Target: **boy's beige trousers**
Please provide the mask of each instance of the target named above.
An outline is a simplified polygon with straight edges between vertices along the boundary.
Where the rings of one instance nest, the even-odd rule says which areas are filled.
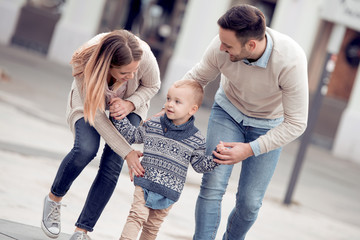
[[[164,219],[168,214],[173,205],[165,209],[152,209],[145,206],[145,202],[143,189],[139,186],[135,186],[134,199],[130,211],[129,215],[125,224],[121,235],[120,240],[136,240],[141,227],[143,228],[139,240],[152,240],[156,239],[159,229]]]

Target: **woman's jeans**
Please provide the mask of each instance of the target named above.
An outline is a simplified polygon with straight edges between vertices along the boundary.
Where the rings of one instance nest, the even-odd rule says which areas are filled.
[[[236,204],[228,218],[227,229],[223,236],[223,240],[243,240],[246,234],[255,221],[262,203],[263,198],[268,185],[272,177],[280,155],[281,148],[258,156],[258,157],[253,156],[243,161],[242,160],[241,172],[236,197]],[[194,240],[202,239],[207,240],[215,239],[221,218],[221,204],[223,196],[226,190],[233,167],[233,165],[220,165],[213,171],[203,175],[200,192],[197,200],[195,214],[196,225],[195,229]],[[231,117],[218,105],[214,104],[210,115],[207,133],[207,154],[211,154],[212,151],[220,141],[229,142],[250,142],[265,134],[269,129],[258,128],[247,126],[243,126],[242,122],[238,123]]]
[[[116,186],[119,175],[121,171],[124,160],[118,155],[106,144],[105,145],[101,158],[98,172],[89,192],[83,209],[75,225],[80,228],[92,231],[97,221],[110,198]],[[51,192],[56,196],[62,197],[66,194],[73,182],[87,165],[94,159],[98,151],[100,140],[100,136],[93,126],[91,126],[81,118],[75,124],[75,138],[74,145],[72,149],[63,160],[59,168],[51,189]],[[130,113],[127,117],[133,125],[138,126],[141,120],[141,119],[136,113]]]

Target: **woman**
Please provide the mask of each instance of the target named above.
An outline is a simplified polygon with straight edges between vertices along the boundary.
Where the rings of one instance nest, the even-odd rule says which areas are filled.
[[[132,123],[137,126],[146,117],[150,99],[156,94],[160,87],[159,69],[155,58],[147,44],[126,30],[117,30],[110,33],[99,34],[74,53],[71,62],[73,69],[74,81],[69,95],[67,111],[67,119],[75,139],[73,148],[63,160],[59,168],[49,194],[45,197],[42,224],[42,228],[46,235],[53,238],[58,237],[61,230],[60,215],[61,199],[67,192],[73,182],[90,161],[94,159],[98,150],[101,136],[106,142],[101,158],[99,170],[90,190],[82,211],[75,225],[76,229],[71,239],[90,239],[86,232],[92,231],[105,206],[113,193],[123,164],[123,158],[127,161],[130,173],[140,176],[145,172],[139,161],[140,153],[133,150],[123,137],[119,134],[104,111],[109,110],[110,116],[121,119],[127,116]]]

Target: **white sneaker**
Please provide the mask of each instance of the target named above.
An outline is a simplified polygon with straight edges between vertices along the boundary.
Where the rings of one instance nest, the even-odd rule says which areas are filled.
[[[91,240],[91,239],[85,232],[81,231],[77,231],[71,236],[70,240]]]
[[[52,238],[56,238],[59,236],[61,229],[60,209],[62,204],[48,199],[48,196],[46,196],[44,201],[43,214],[42,218],[41,227],[44,232],[48,237]]]

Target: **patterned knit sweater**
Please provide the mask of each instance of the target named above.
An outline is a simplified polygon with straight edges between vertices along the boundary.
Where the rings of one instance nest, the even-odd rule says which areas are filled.
[[[144,177],[135,177],[134,184],[140,186],[164,196],[174,201],[178,200],[185,184],[186,177],[189,164],[191,164],[194,170],[200,173],[212,171],[218,164],[213,161],[213,156],[205,155],[205,148],[206,144],[205,139],[200,132],[194,125],[194,117],[191,117],[187,123],[180,125],[175,125],[165,116],[153,118],[137,128],[130,124],[129,119],[117,120],[113,120],[114,125],[130,144],[135,143],[144,143],[143,156],[141,163],[145,170]]]

